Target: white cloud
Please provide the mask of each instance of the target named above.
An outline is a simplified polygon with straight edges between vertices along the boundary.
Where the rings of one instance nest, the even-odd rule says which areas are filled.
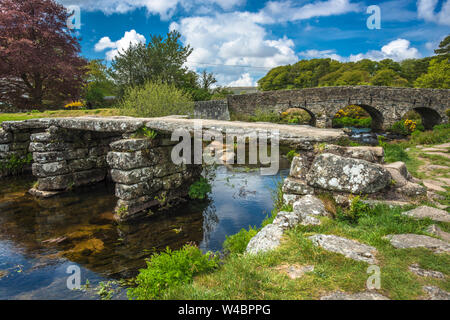
[[[256,86],[256,85],[255,81],[251,78],[250,73],[245,73],[241,75],[241,77],[237,80],[233,81],[227,84],[229,85],[226,86],[233,87],[249,87]]]
[[[317,17],[321,17],[345,14],[348,13],[361,11],[361,7],[360,4],[352,3],[348,0],[338,0],[316,1],[302,5],[295,5],[295,2],[288,0],[283,1],[272,1],[267,3],[265,7],[260,13],[263,18],[265,23],[275,23],[304,20]]]
[[[410,41],[403,39],[399,39],[392,41],[382,47],[381,50],[372,50],[365,53],[352,54],[348,58],[337,54],[335,50],[323,50],[321,51],[313,49],[298,53],[301,57],[309,59],[316,58],[330,58],[338,61],[345,62],[351,61],[354,62],[364,59],[369,59],[377,61],[385,59],[391,59],[395,61],[399,61],[412,58],[420,58],[420,54],[417,48],[411,47]]]
[[[171,18],[179,7],[187,11],[194,10],[203,10],[208,9],[210,12],[214,6],[217,6],[224,10],[229,10],[237,6],[244,4],[246,0],[56,0],[60,3],[66,6],[73,5],[79,5],[83,10],[90,11],[101,11],[107,14],[119,13],[122,14],[130,12],[141,8],[145,8],[149,14],[160,15],[162,20],[167,20]]]
[[[145,43],[146,41],[145,37],[137,32],[133,29],[134,30],[127,31],[122,38],[117,41],[113,42],[109,37],[104,37],[100,39],[95,46],[95,51],[99,52],[103,51],[107,49],[112,49],[106,52],[106,60],[113,60],[116,55],[120,52],[124,51],[130,47],[130,45],[134,45],[138,43]]]
[[[364,59],[369,59],[378,61],[385,59],[391,59],[395,61],[400,61],[406,59],[416,58],[420,58],[420,54],[417,48],[411,47],[410,41],[403,39],[398,39],[393,41],[382,47],[380,51],[374,50],[370,51],[365,54],[360,53],[356,55],[351,55],[349,59],[351,61],[356,61]]]
[[[426,21],[430,22],[434,22],[443,25],[450,25],[450,0],[446,0],[442,5],[440,12],[436,12],[436,8],[438,4],[438,0],[417,0],[417,11],[418,17]]]
[[[312,49],[302,52],[299,53],[300,56],[308,59],[317,58],[330,58],[334,60],[345,62],[347,59],[337,54],[335,50],[323,50],[321,51]]]
[[[194,70],[200,70],[207,67],[216,74],[220,85],[225,85],[235,81],[250,83],[256,76],[260,77],[273,67],[296,62],[298,58],[294,51],[294,42],[286,37],[275,39],[268,39],[268,35],[264,27],[254,22],[254,15],[246,12],[239,12],[235,13],[224,13],[213,16],[191,17],[182,19],[179,23],[172,23],[171,28],[177,30],[182,34],[183,42],[191,45],[195,49],[188,59],[187,66]],[[241,77],[249,72],[249,78]]]

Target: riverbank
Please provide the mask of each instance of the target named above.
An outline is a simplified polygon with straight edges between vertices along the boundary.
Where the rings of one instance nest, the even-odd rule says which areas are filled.
[[[119,116],[120,112],[119,109],[111,108],[102,108],[104,109],[80,110],[49,110],[41,112],[37,111],[32,111],[24,113],[0,113],[0,124],[5,121],[17,121],[33,119],[42,118],[72,117],[89,116]]]
[[[403,213],[422,205],[445,208],[448,212],[450,186],[446,183],[441,190],[429,190],[428,199],[419,199],[414,203],[402,207],[379,204],[372,207],[356,198],[349,208],[341,208],[331,197],[321,196],[322,201],[331,217],[322,217],[320,226],[298,226],[285,232],[279,247],[272,251],[255,255],[244,254],[247,244],[259,229],[255,228],[241,232],[228,240],[226,246],[232,251],[214,270],[195,275],[193,281],[170,287],[158,294],[158,299],[254,299],[258,300],[277,299],[295,299],[347,298],[370,297],[393,299],[449,299],[450,283],[450,257],[448,253],[442,253],[425,248],[398,248],[386,237],[392,235],[409,234],[428,237],[432,239],[444,238],[441,243],[448,247],[448,234],[450,230],[450,223],[428,219],[415,219]],[[383,144],[387,162],[404,161],[415,178],[437,181],[448,178],[450,167],[448,158],[450,146],[444,143],[450,139],[448,124],[431,131],[414,135],[408,142]],[[310,241],[309,237],[316,234],[332,235],[357,241],[361,244],[370,246],[376,253],[376,265],[380,271],[380,289],[367,293],[367,281],[372,271],[368,272],[369,263],[348,258],[341,254],[328,251]],[[263,225],[269,224],[281,209],[280,191],[272,217],[266,220]],[[284,211],[293,209],[284,206]]]

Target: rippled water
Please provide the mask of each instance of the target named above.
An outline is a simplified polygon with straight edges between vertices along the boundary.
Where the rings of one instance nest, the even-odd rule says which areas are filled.
[[[277,176],[261,176],[258,171],[250,171],[244,168],[231,168],[221,167],[217,169],[210,198],[204,202],[192,201],[155,216],[125,224],[114,223],[112,211],[115,205],[113,186],[103,183],[48,200],[37,200],[26,193],[34,181],[31,177],[2,180],[0,186],[0,299],[99,299],[93,290],[75,291],[67,289],[67,267],[75,264],[81,268],[82,283],[90,282],[92,287],[97,286],[99,282],[134,277],[139,269],[145,266],[145,259],[153,253],[168,248],[177,249],[189,242],[195,242],[202,250],[220,251],[225,237],[251,225],[258,226],[273,208],[272,191],[281,177],[287,175],[287,163],[282,163],[283,168]],[[113,297],[118,299],[127,298],[123,289]]]

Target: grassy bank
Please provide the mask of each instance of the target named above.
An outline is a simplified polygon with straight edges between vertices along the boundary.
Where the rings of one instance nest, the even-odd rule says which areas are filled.
[[[32,119],[41,118],[64,117],[69,117],[92,116],[116,116],[120,115],[119,109],[109,108],[106,109],[79,110],[51,110],[40,112],[14,113],[0,113],[0,124],[4,121],[18,121]]]

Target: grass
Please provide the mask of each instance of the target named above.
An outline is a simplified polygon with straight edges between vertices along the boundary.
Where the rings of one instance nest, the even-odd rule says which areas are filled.
[[[106,109],[79,110],[51,110],[40,112],[14,113],[0,113],[0,123],[7,121],[18,121],[31,119],[42,118],[65,117],[95,116],[116,116],[120,115],[119,110],[112,108]]]
[[[383,239],[385,235],[399,233],[409,233],[426,234],[425,229],[433,222],[414,220],[401,214],[402,209],[396,208],[392,209],[385,206],[377,206],[367,215],[359,219],[356,225],[345,221],[323,218],[322,226],[300,226],[286,233],[281,247],[275,251],[255,256],[239,254],[230,255],[216,272],[197,276],[194,282],[170,289],[163,295],[164,299],[293,299],[317,299],[321,296],[332,291],[359,292],[365,290],[368,264],[349,259],[339,254],[331,253],[312,245],[307,237],[315,233],[333,234],[353,239],[376,247],[378,251],[377,257],[381,271],[381,293],[393,299],[415,299],[423,294],[422,285],[436,285],[445,290],[450,290],[450,282],[418,277],[408,271],[408,266],[417,262],[421,267],[436,270],[450,276],[450,255],[435,254],[425,249],[394,249],[387,240]],[[315,270],[294,281],[275,269],[282,264],[315,265]]]

